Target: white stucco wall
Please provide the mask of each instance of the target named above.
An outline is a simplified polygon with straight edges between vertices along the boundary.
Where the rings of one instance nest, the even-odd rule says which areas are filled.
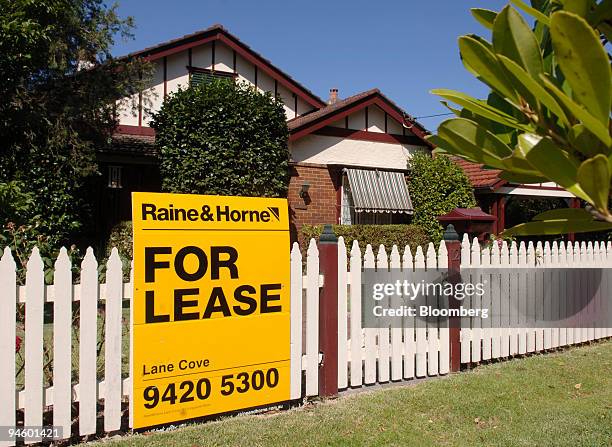
[[[387,131],[389,134],[402,135],[403,130],[402,128],[403,126],[394,119],[388,117],[387,122]]]
[[[117,117],[119,124],[135,126],[138,126],[138,107],[139,99],[137,94],[125,98],[117,102]]]
[[[368,107],[368,131],[373,132],[384,133],[385,129],[385,114],[383,110],[376,106]],[[392,121],[392,119],[388,119],[387,121]]]
[[[218,42],[215,45],[215,70],[233,72],[233,50],[225,45]]]
[[[298,99],[297,106],[298,104],[297,115],[299,116],[311,111],[315,108],[301,98],[299,96]]]
[[[151,119],[151,113],[158,111],[160,109],[163,102],[164,93],[163,88],[163,61],[161,60],[154,61],[155,69],[153,76],[153,86],[149,89],[145,90],[143,94],[143,103],[142,126],[148,126]]]
[[[192,65],[195,67],[210,69],[212,68],[212,44],[205,44],[207,45],[202,45],[192,48]],[[187,51],[184,52],[188,55]]]
[[[355,130],[365,130],[365,109],[361,109],[348,116],[348,128]]]
[[[168,94],[177,91],[180,85],[185,89],[189,84],[189,74],[186,68],[189,64],[188,50],[167,57],[167,69],[166,90]],[[154,71],[151,86],[147,91],[154,94],[148,96],[149,104],[143,102],[142,126],[148,126],[150,116],[147,109],[154,111],[159,110],[163,101],[163,59],[159,59],[154,62]],[[278,92],[284,104],[285,113],[288,120],[313,110],[312,106],[298,97],[298,105],[296,114],[294,94],[278,82]],[[118,102],[118,116],[119,124],[138,126],[138,95],[135,95],[132,101],[122,100]],[[215,44],[215,71],[233,72],[233,50],[217,40]],[[212,69],[212,42],[192,48],[192,66],[207,69]],[[236,54],[236,69],[239,81],[245,82],[251,85],[255,85],[255,66],[240,56]],[[273,78],[262,70],[258,70],[257,79],[258,91],[275,93],[275,83]]]
[[[186,67],[189,62],[188,53],[185,51],[167,57],[167,93],[169,94],[178,90],[179,86],[187,87],[189,83],[189,78],[188,71]],[[162,74],[162,84],[163,82],[163,72]]]
[[[290,144],[291,159],[296,162],[301,162],[321,164],[336,164],[369,167],[396,169],[406,169],[409,157],[416,152],[424,149],[424,147],[402,144],[395,144],[345,139],[338,137],[334,137],[318,135],[309,135]]]

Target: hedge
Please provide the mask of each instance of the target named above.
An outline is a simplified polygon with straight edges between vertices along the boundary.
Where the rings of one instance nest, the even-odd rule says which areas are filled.
[[[409,245],[413,251],[419,245],[424,246],[430,242],[430,240],[425,230],[416,225],[406,224],[399,224],[395,225],[332,225],[334,232],[338,237],[343,236],[349,253],[354,240],[358,241],[362,251],[368,243],[375,248],[382,244],[389,248],[396,244],[401,252],[405,246]],[[301,230],[302,249],[306,249],[309,240],[312,238],[318,239],[323,229],[323,225],[304,225]]]
[[[447,156],[439,155],[433,158],[426,154],[416,154],[411,158],[409,165],[411,172],[408,186],[414,209],[414,214],[412,223],[418,225],[424,229],[432,240],[436,243],[442,239],[443,229],[437,219],[440,215],[446,214],[456,208],[469,208],[477,206],[472,186],[469,179],[462,169]]]
[[[170,94],[154,117],[152,125],[156,132],[156,144],[160,152],[160,170],[162,177],[162,189],[169,192],[182,193],[263,197],[286,197],[289,177],[288,129],[282,101],[278,101],[269,93],[263,94],[245,84],[224,80],[217,80]]]

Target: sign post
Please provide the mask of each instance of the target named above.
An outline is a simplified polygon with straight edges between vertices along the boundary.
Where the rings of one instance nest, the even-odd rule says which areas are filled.
[[[252,408],[290,400],[290,274],[288,212],[286,199],[231,197],[152,193],[133,193],[134,271],[132,392],[131,407],[134,429],[248,408]]]

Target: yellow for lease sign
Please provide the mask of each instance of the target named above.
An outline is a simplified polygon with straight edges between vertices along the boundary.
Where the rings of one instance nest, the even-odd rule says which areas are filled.
[[[234,197],[152,193],[133,193],[134,264],[132,401],[133,428],[139,428],[289,400],[290,340],[290,276],[288,208],[286,199]]]

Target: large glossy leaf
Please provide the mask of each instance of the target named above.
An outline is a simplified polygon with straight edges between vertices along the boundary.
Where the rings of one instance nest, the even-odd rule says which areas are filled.
[[[597,221],[580,219],[576,220],[564,219],[555,219],[551,220],[536,221],[518,225],[503,232],[504,235],[511,236],[546,235],[555,235],[571,233],[578,233],[599,231],[603,231],[612,229],[612,223]]]
[[[550,21],[549,17],[540,11],[528,5],[521,0],[510,0],[510,2],[518,8],[522,10],[544,24],[549,26]]]
[[[599,27],[602,22],[612,20],[612,0],[603,0],[596,6],[589,18],[589,22],[591,25]]]
[[[582,105],[578,104],[568,96],[549,80],[545,77],[541,76],[545,87],[557,100],[561,104],[578,120],[601,141],[609,148],[612,144],[612,139],[606,126],[605,126],[585,109]]]
[[[459,47],[462,60],[465,66],[480,79],[491,87],[505,97],[516,100],[516,94],[509,79],[508,79],[504,70],[495,56],[495,54],[478,40],[470,36],[463,36],[459,38]]]
[[[563,6],[563,10],[574,13],[586,19],[590,12],[591,8],[595,2],[592,0],[560,0]]]
[[[461,128],[457,129],[458,126],[451,121],[460,119],[458,118],[447,120],[440,124],[437,137],[430,140],[444,149],[445,152],[459,156],[473,162],[480,163],[495,167],[499,169],[503,168],[503,164],[501,158],[486,151],[467,136],[460,134]],[[464,119],[459,120],[468,121]]]
[[[471,12],[474,18],[481,24],[485,27],[489,29],[493,29],[493,23],[497,14],[497,12],[491,10],[480,8],[471,8]]]
[[[512,156],[502,159],[504,167],[509,171],[518,174],[528,175],[533,177],[537,176],[541,176],[541,173],[532,166],[526,159],[519,147],[513,151]]]
[[[590,202],[599,210],[607,210],[608,199],[610,190],[610,174],[607,157],[602,154],[600,154],[592,158],[585,160],[580,166],[578,170],[578,179],[580,186],[591,199]]]
[[[495,21],[493,31],[493,46],[496,53],[503,55],[514,61],[532,76],[538,76],[543,70],[543,62],[538,41],[535,36],[530,27],[520,14],[512,7],[506,6],[498,15]]]
[[[562,107],[558,104],[556,100],[540,83],[540,78],[535,79],[529,75],[526,71],[513,61],[504,56],[498,56],[498,57],[507,70],[513,75],[513,79],[521,84],[523,88],[527,90],[533,97],[551,111],[564,125],[569,126],[569,121]]]
[[[584,19],[575,14],[562,11],[552,14],[550,27],[553,45],[557,61],[564,75],[572,90],[574,99],[581,104],[603,125],[607,127],[609,122],[612,88],[611,76],[609,59],[601,43],[597,34]]]
[[[532,220],[535,221],[558,220],[560,219],[565,220],[582,220],[593,221],[593,215],[589,212],[582,208],[562,208],[560,209],[555,209],[546,211],[535,216]]]
[[[461,109],[458,109],[451,106],[449,104],[447,101],[440,101],[442,104],[443,105],[457,116],[461,116],[460,115],[462,111]]]
[[[532,130],[529,125],[521,123],[513,117],[503,112],[496,108],[492,107],[485,103],[460,92],[446,89],[435,89],[430,92],[464,107],[476,114],[482,116],[491,120],[510,127],[528,131]]]
[[[568,137],[572,146],[588,157],[592,157],[600,153],[610,154],[611,151],[582,124],[577,124],[572,127],[568,133]]]
[[[493,121],[473,113],[466,108],[463,108],[459,116],[475,122],[495,135],[502,141],[509,146],[513,146],[513,141],[512,137],[516,130]]]
[[[449,142],[438,135],[431,135],[425,138],[429,141],[437,146],[433,151],[437,154],[445,154],[458,156],[474,163],[480,163],[491,162],[495,164],[501,164],[501,160],[494,159],[481,151],[478,151],[462,148],[458,146],[453,142]]]
[[[549,180],[540,176],[515,173],[507,171],[505,171],[500,174],[500,178],[508,181],[514,183],[522,184],[539,183],[546,182]]]
[[[438,129],[438,133],[440,137],[451,143],[454,143],[460,147],[465,148],[471,152],[482,152],[498,159],[504,158],[512,155],[512,149],[494,135],[483,128],[473,121],[462,118],[452,118],[441,123]]]
[[[588,195],[580,188],[577,181],[579,164],[575,159],[555,145],[550,139],[541,137],[534,134],[523,134],[519,136],[518,145],[526,160],[545,177],[561,186],[575,195],[589,201]]]

